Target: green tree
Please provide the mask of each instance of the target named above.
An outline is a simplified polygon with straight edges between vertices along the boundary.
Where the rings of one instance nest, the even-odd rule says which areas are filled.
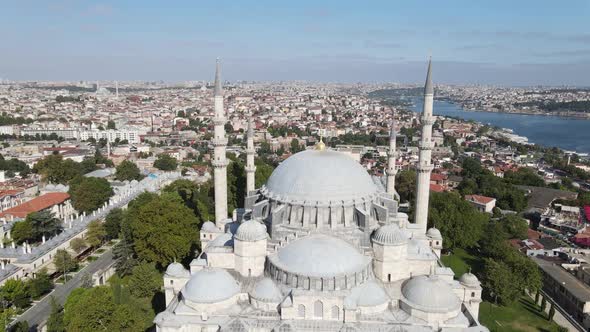
[[[116,302],[111,287],[101,286],[88,289],[78,289],[69,296],[64,306],[64,322],[68,331],[135,331],[144,331],[152,324],[140,310],[139,306],[128,303],[120,303]]]
[[[258,188],[262,187],[267,181],[270,176],[274,170],[273,166],[259,159],[256,159],[255,162],[256,167],[255,178],[255,187]]]
[[[161,275],[155,267],[154,264],[146,263],[142,263],[134,267],[128,281],[129,289],[132,295],[141,298],[147,298],[151,299],[155,293],[159,291],[163,285]]]
[[[416,172],[407,170],[402,170],[397,174],[396,179],[396,186],[397,191],[400,196],[400,201],[413,203],[415,201],[416,181]]]
[[[50,211],[46,210],[44,211],[29,213],[25,219],[25,221],[30,223],[32,227],[32,239],[37,240],[41,239],[43,235],[44,236],[52,236],[60,232],[62,228],[60,220],[54,216],[54,214]]]
[[[114,130],[116,129],[116,125],[114,121],[115,120],[108,120],[107,127],[107,129]]]
[[[489,294],[490,297],[494,299],[497,303],[504,305],[508,305],[520,297],[521,291],[518,287],[513,274],[509,266],[503,262],[499,262],[492,259],[485,259],[484,271],[483,275],[485,276],[483,283],[484,287]]]
[[[68,159],[64,160],[62,156],[58,154],[54,154],[47,156],[37,162],[33,168],[33,172],[40,174],[44,180],[53,183],[67,184],[70,180],[79,175],[81,175],[80,167],[78,163]]]
[[[503,225],[499,222],[490,222],[485,226],[484,235],[480,241],[480,250],[484,256],[489,257],[496,259],[501,259],[507,256],[509,251],[512,250],[507,241],[509,237]]]
[[[448,192],[450,193],[432,193],[428,216],[429,224],[440,229],[443,239],[443,245],[447,248],[467,248],[474,247],[481,238],[484,226],[489,219],[487,214],[478,212],[473,206],[464,200],[456,193]]]
[[[72,257],[68,251],[63,249],[59,249],[56,253],[54,257],[53,263],[57,271],[64,274],[75,269],[78,265],[76,260]]]
[[[148,204],[140,206],[130,217],[130,225],[135,252],[140,260],[156,263],[160,267],[166,266],[174,260],[181,260],[191,253],[191,247],[198,241],[197,219],[191,210],[184,205],[178,195],[164,194],[158,198],[154,199]]]
[[[73,252],[79,253],[83,251],[88,246],[86,242],[83,238],[74,238],[70,243],[70,248],[75,251]]]
[[[30,221],[25,220],[21,221],[15,222],[11,230],[11,236],[14,241],[18,244],[30,239],[33,237],[33,229]]]
[[[12,303],[15,307],[20,308],[24,308],[28,306],[30,302],[30,296],[27,289],[25,282],[21,280],[10,279],[5,282],[1,289],[0,293],[2,298]]]
[[[533,169],[524,167],[526,168],[519,168],[516,172],[511,171],[507,171],[504,175],[504,179],[508,182],[517,185],[540,186],[545,186],[545,182]]]
[[[517,215],[506,215],[499,221],[510,238],[525,239],[527,238],[528,224],[525,219],[522,218]]]
[[[103,242],[106,236],[106,231],[105,231],[103,223],[97,220],[94,220],[89,223],[87,227],[87,231],[85,239],[86,239],[86,243],[90,246],[94,248],[100,246]]]
[[[154,167],[160,170],[167,171],[172,171],[176,169],[178,165],[177,160],[174,158],[166,154],[160,154],[154,162],[153,167]]]
[[[134,245],[124,238],[116,244],[113,248],[113,256],[116,260],[115,263],[115,267],[118,275],[123,276],[130,275],[133,269],[138,263],[133,246]]]
[[[70,186],[69,193],[71,197],[73,206],[77,211],[89,213],[101,207],[114,193],[109,183],[106,179],[90,177],[77,177],[70,182]]]
[[[139,169],[136,164],[127,160],[125,160],[116,167],[116,171],[115,178],[120,181],[124,181],[141,180],[142,176]]]
[[[63,309],[55,300],[55,298],[51,295],[51,310],[50,315],[47,321],[47,332],[65,332],[65,327],[63,319],[64,316]]]
[[[46,269],[40,269],[36,274],[34,278],[27,280],[26,284],[28,291],[29,295],[34,299],[36,299],[49,292],[53,288],[53,284],[48,274]]]
[[[124,215],[123,210],[119,208],[116,208],[109,211],[109,212],[105,218],[104,227],[106,234],[106,239],[114,239],[119,237],[119,233],[121,229],[121,225]]]
[[[293,154],[303,150],[300,144],[298,139],[294,138],[291,141],[290,146],[290,150]]]

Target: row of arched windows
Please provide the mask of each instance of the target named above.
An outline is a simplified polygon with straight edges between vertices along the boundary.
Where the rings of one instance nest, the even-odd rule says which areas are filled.
[[[313,305],[313,318],[317,318],[322,319],[324,318],[324,306],[322,301],[316,300]],[[330,318],[334,320],[338,320],[340,315],[340,310],[338,306],[334,305],[330,311]],[[306,312],[306,307],[302,304],[298,304],[298,316],[301,318],[305,318]]]

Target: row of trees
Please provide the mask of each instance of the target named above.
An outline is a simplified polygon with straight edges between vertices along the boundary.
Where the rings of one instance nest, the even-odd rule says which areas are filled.
[[[26,163],[15,158],[9,159],[5,159],[3,155],[0,154],[0,169],[6,172],[6,177],[14,177],[16,173],[19,173],[21,177],[25,177],[30,173],[30,169]]]
[[[39,299],[42,295],[46,294],[53,289],[53,284],[46,270],[42,269],[36,273],[35,277],[25,280],[10,279],[6,281],[2,287],[0,287],[0,304],[2,311],[7,310],[10,308],[23,309],[28,307],[32,300]]]
[[[74,161],[70,159],[64,159],[62,155],[58,154],[52,154],[38,161],[33,168],[33,172],[41,175],[43,180],[55,184],[66,184],[74,178],[80,176],[98,169],[97,164],[104,164],[108,166],[113,166],[113,162],[101,155],[98,150],[93,157],[86,158],[80,163]]]

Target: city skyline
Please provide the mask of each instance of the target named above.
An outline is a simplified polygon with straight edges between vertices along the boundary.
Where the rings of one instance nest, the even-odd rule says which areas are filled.
[[[437,83],[463,84],[538,85],[590,85],[590,67],[589,54],[590,29],[584,21],[590,12],[590,4],[584,1],[569,1],[567,7],[547,1],[496,2],[488,4],[473,4],[467,1],[454,1],[453,5],[424,1],[405,3],[374,2],[369,6],[360,3],[327,1],[317,5],[308,1],[286,4],[277,4],[264,1],[245,4],[225,2],[208,3],[176,2],[174,9],[156,1],[143,2],[141,7],[134,3],[67,1],[39,4],[32,1],[7,4],[0,16],[5,34],[2,46],[3,60],[0,64],[0,77],[11,80],[161,80],[169,81],[209,80],[214,59],[219,56],[224,62],[224,79],[265,81],[296,80],[331,82],[384,82],[420,83],[425,62],[430,53],[436,63]]]

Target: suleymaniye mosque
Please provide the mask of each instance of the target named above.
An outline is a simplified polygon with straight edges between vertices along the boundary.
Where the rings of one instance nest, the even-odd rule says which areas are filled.
[[[395,123],[391,124],[388,165],[385,177],[373,177],[357,162],[345,154],[330,150],[321,140],[314,148],[294,154],[275,169],[265,185],[255,189],[253,129],[250,121],[247,137],[247,195],[244,209],[233,211],[233,217],[228,220],[225,119],[219,62],[215,79],[215,130],[212,143],[214,147],[215,222],[205,222],[200,231],[202,250],[191,263],[189,269],[178,263],[169,264],[164,277],[167,308],[155,318],[156,330],[163,332],[184,331],[446,331],[489,331],[477,321],[482,290],[476,275],[466,273],[456,280],[452,271],[441,263],[440,257],[443,241],[440,231],[435,228],[427,229],[429,186],[431,164],[433,109],[433,87],[429,62],[424,90],[424,109],[421,117],[422,135],[417,173],[415,219],[410,221],[407,214],[398,211],[398,196],[395,190],[396,160],[396,138]]]

